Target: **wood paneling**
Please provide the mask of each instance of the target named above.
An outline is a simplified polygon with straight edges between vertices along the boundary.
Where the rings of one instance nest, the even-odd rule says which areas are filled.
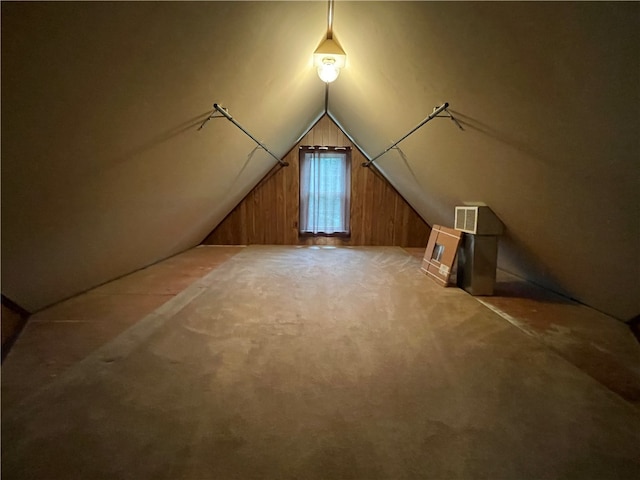
[[[365,168],[361,165],[366,159],[329,117],[325,115],[317,123],[287,155],[284,160],[289,163],[288,167],[275,166],[228,216],[210,233],[203,243],[225,245],[270,244],[289,244],[385,245],[392,246],[425,247],[429,236],[430,228],[424,221],[374,167]],[[352,163],[351,178],[351,238],[327,237],[299,237],[298,232],[299,208],[299,149],[300,145],[352,146],[351,159]]]

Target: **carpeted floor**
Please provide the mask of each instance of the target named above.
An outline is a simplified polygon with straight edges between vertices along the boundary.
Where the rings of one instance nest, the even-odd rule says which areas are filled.
[[[249,246],[91,356],[65,372],[55,382],[2,414],[2,479],[20,478],[145,479],[294,479],[615,478],[640,477],[640,412],[566,361],[458,289],[442,289],[418,270],[418,261],[398,247],[339,248]]]

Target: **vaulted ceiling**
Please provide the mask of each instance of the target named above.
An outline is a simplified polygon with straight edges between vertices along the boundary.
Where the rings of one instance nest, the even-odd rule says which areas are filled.
[[[278,155],[283,155],[325,111],[325,87],[312,67],[312,54],[326,35],[328,3],[324,2],[98,2],[2,3],[2,293],[31,312],[198,244],[229,212],[276,162],[227,120],[217,118],[198,130],[215,101],[227,107],[236,120]],[[378,154],[446,101],[465,131],[446,119],[434,119],[376,162],[381,171],[429,224],[452,225],[454,206],[469,202],[488,203],[508,228],[500,244],[500,266],[622,319],[640,314],[640,146],[640,3],[336,2],[333,33],[347,53],[347,66],[329,88],[328,112],[370,158]]]

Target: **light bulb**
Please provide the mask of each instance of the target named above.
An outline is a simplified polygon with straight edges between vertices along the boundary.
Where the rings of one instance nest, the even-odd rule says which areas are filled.
[[[318,68],[318,74],[321,80],[326,83],[330,83],[336,80],[339,74],[339,69],[335,63],[335,60],[331,58],[323,58],[322,63]]]

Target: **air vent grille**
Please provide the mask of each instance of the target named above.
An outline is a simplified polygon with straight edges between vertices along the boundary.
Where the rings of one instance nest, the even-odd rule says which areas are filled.
[[[477,207],[455,207],[455,229],[469,233],[475,234],[477,229],[477,220],[478,216]]]
[[[501,235],[504,230],[504,226],[500,220],[491,210],[487,205],[465,205],[465,206],[455,206],[455,229],[457,230],[476,235]]]
[[[475,209],[467,209],[465,213],[466,213],[465,226],[465,230],[471,231],[475,232],[477,229],[477,210]]]

